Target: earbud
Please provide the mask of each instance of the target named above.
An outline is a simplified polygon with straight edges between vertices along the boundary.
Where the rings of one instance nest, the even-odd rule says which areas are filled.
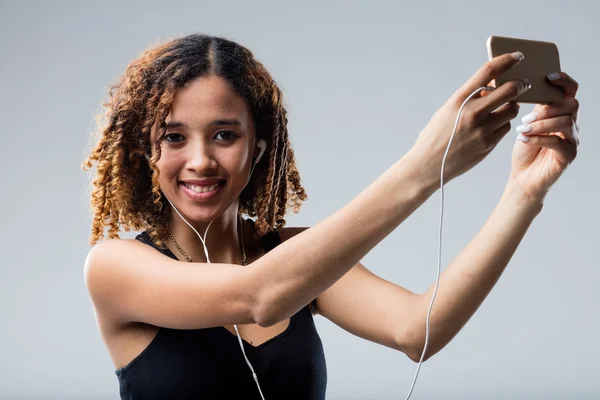
[[[265,140],[264,139],[260,139],[256,145],[256,147],[260,148],[260,151],[253,164],[249,175],[249,180],[252,175],[254,168],[260,160],[262,157],[266,149],[267,145]]]
[[[260,152],[255,161],[254,164],[257,164],[260,160],[264,153],[267,147],[266,142],[264,139],[260,139],[256,145],[258,147],[261,149]]]

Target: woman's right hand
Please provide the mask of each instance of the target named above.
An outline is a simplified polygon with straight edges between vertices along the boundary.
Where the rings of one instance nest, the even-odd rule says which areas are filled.
[[[472,97],[464,106],[444,167],[444,184],[456,178],[476,165],[490,153],[511,128],[510,121],[518,115],[519,107],[513,100],[528,89],[529,83],[517,80],[507,82],[484,96],[480,94]],[[440,176],[442,160],[455,124],[459,109],[465,100],[478,88],[485,86],[518,63],[523,55],[518,52],[500,55],[485,63],[463,86],[459,88],[435,114],[420,134],[409,154],[417,163],[423,178],[423,183],[430,187],[440,186]]]

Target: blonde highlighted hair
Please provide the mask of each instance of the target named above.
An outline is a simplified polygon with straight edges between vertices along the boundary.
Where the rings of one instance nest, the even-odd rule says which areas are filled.
[[[102,104],[104,111],[98,118],[98,126],[94,134],[94,146],[82,165],[83,170],[90,170],[96,164],[96,170],[92,180],[91,203],[93,218],[90,245],[94,245],[104,237],[104,227],[108,226],[108,238],[119,238],[119,230],[146,230],[157,245],[163,247],[168,236],[165,221],[171,206],[161,192],[158,181],[160,173],[155,164],[160,158],[164,132],[156,139],[153,153],[150,148],[150,133],[156,121],[164,122],[176,91],[192,80],[202,76],[214,75],[224,78],[239,95],[246,99],[254,117],[257,139],[262,138],[267,142],[267,151],[255,168],[250,182],[240,194],[239,213],[256,217],[255,226],[259,237],[286,225],[284,217],[289,206],[296,214],[307,196],[301,184],[292,147],[288,139],[287,114],[281,91],[269,73],[248,49],[232,41],[218,37],[200,34],[191,34],[154,45],[129,64],[123,76],[110,87],[108,101]],[[154,154],[148,161],[145,154]]]

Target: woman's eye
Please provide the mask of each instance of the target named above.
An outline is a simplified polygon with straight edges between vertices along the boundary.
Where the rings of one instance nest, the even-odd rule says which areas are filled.
[[[180,134],[176,133],[170,133],[165,135],[165,140],[172,143],[174,142],[178,142],[181,141],[177,139],[181,139],[184,137]]]
[[[239,136],[235,132],[231,131],[221,131],[217,133],[217,136],[223,134],[225,134],[225,136],[230,136],[230,139],[225,139],[226,142],[232,141]]]

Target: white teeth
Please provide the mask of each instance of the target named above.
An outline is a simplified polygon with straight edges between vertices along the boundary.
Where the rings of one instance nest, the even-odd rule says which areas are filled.
[[[201,193],[210,192],[214,190],[219,187],[220,183],[221,182],[218,182],[210,186],[201,186],[185,184],[185,186],[197,193]]]

